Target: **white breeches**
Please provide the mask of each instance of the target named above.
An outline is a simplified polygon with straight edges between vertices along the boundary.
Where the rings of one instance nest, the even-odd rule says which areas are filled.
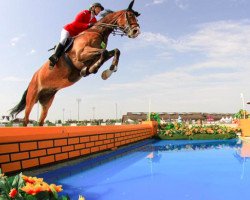
[[[66,45],[65,44],[67,40],[67,38],[71,37],[70,36],[69,32],[67,30],[63,29],[62,28],[61,35],[60,42],[62,45]]]

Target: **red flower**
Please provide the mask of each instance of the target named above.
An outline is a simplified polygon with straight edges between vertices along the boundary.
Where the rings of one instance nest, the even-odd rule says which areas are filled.
[[[9,196],[9,197],[13,198],[17,195],[18,191],[14,188],[10,191]]]

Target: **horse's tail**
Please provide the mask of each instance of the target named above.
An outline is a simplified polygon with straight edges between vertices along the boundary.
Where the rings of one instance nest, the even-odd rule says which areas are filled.
[[[23,95],[21,100],[15,107],[11,109],[10,115],[13,117],[15,116],[16,117],[19,113],[25,109],[26,103],[26,98],[28,89],[26,89]]]

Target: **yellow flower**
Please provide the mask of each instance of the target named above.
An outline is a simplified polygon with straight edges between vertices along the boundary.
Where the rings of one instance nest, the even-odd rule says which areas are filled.
[[[85,198],[81,195],[79,195],[79,199],[77,200],[85,200]]]
[[[62,189],[62,185],[58,185],[58,186],[54,184],[50,184],[50,187],[52,187],[57,191],[55,192],[60,192],[64,189]]]
[[[29,176],[22,175],[23,180],[27,183],[31,183],[31,184],[35,183],[39,183],[43,182],[43,178],[31,177],[27,177]]]

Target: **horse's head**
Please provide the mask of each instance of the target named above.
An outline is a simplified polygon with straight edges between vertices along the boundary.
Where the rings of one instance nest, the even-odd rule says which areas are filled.
[[[134,2],[134,0],[129,4],[128,9],[120,11],[121,12],[117,20],[117,24],[122,31],[130,38],[134,38],[138,36],[140,33],[140,26],[139,26],[137,18],[140,14],[132,9]]]

